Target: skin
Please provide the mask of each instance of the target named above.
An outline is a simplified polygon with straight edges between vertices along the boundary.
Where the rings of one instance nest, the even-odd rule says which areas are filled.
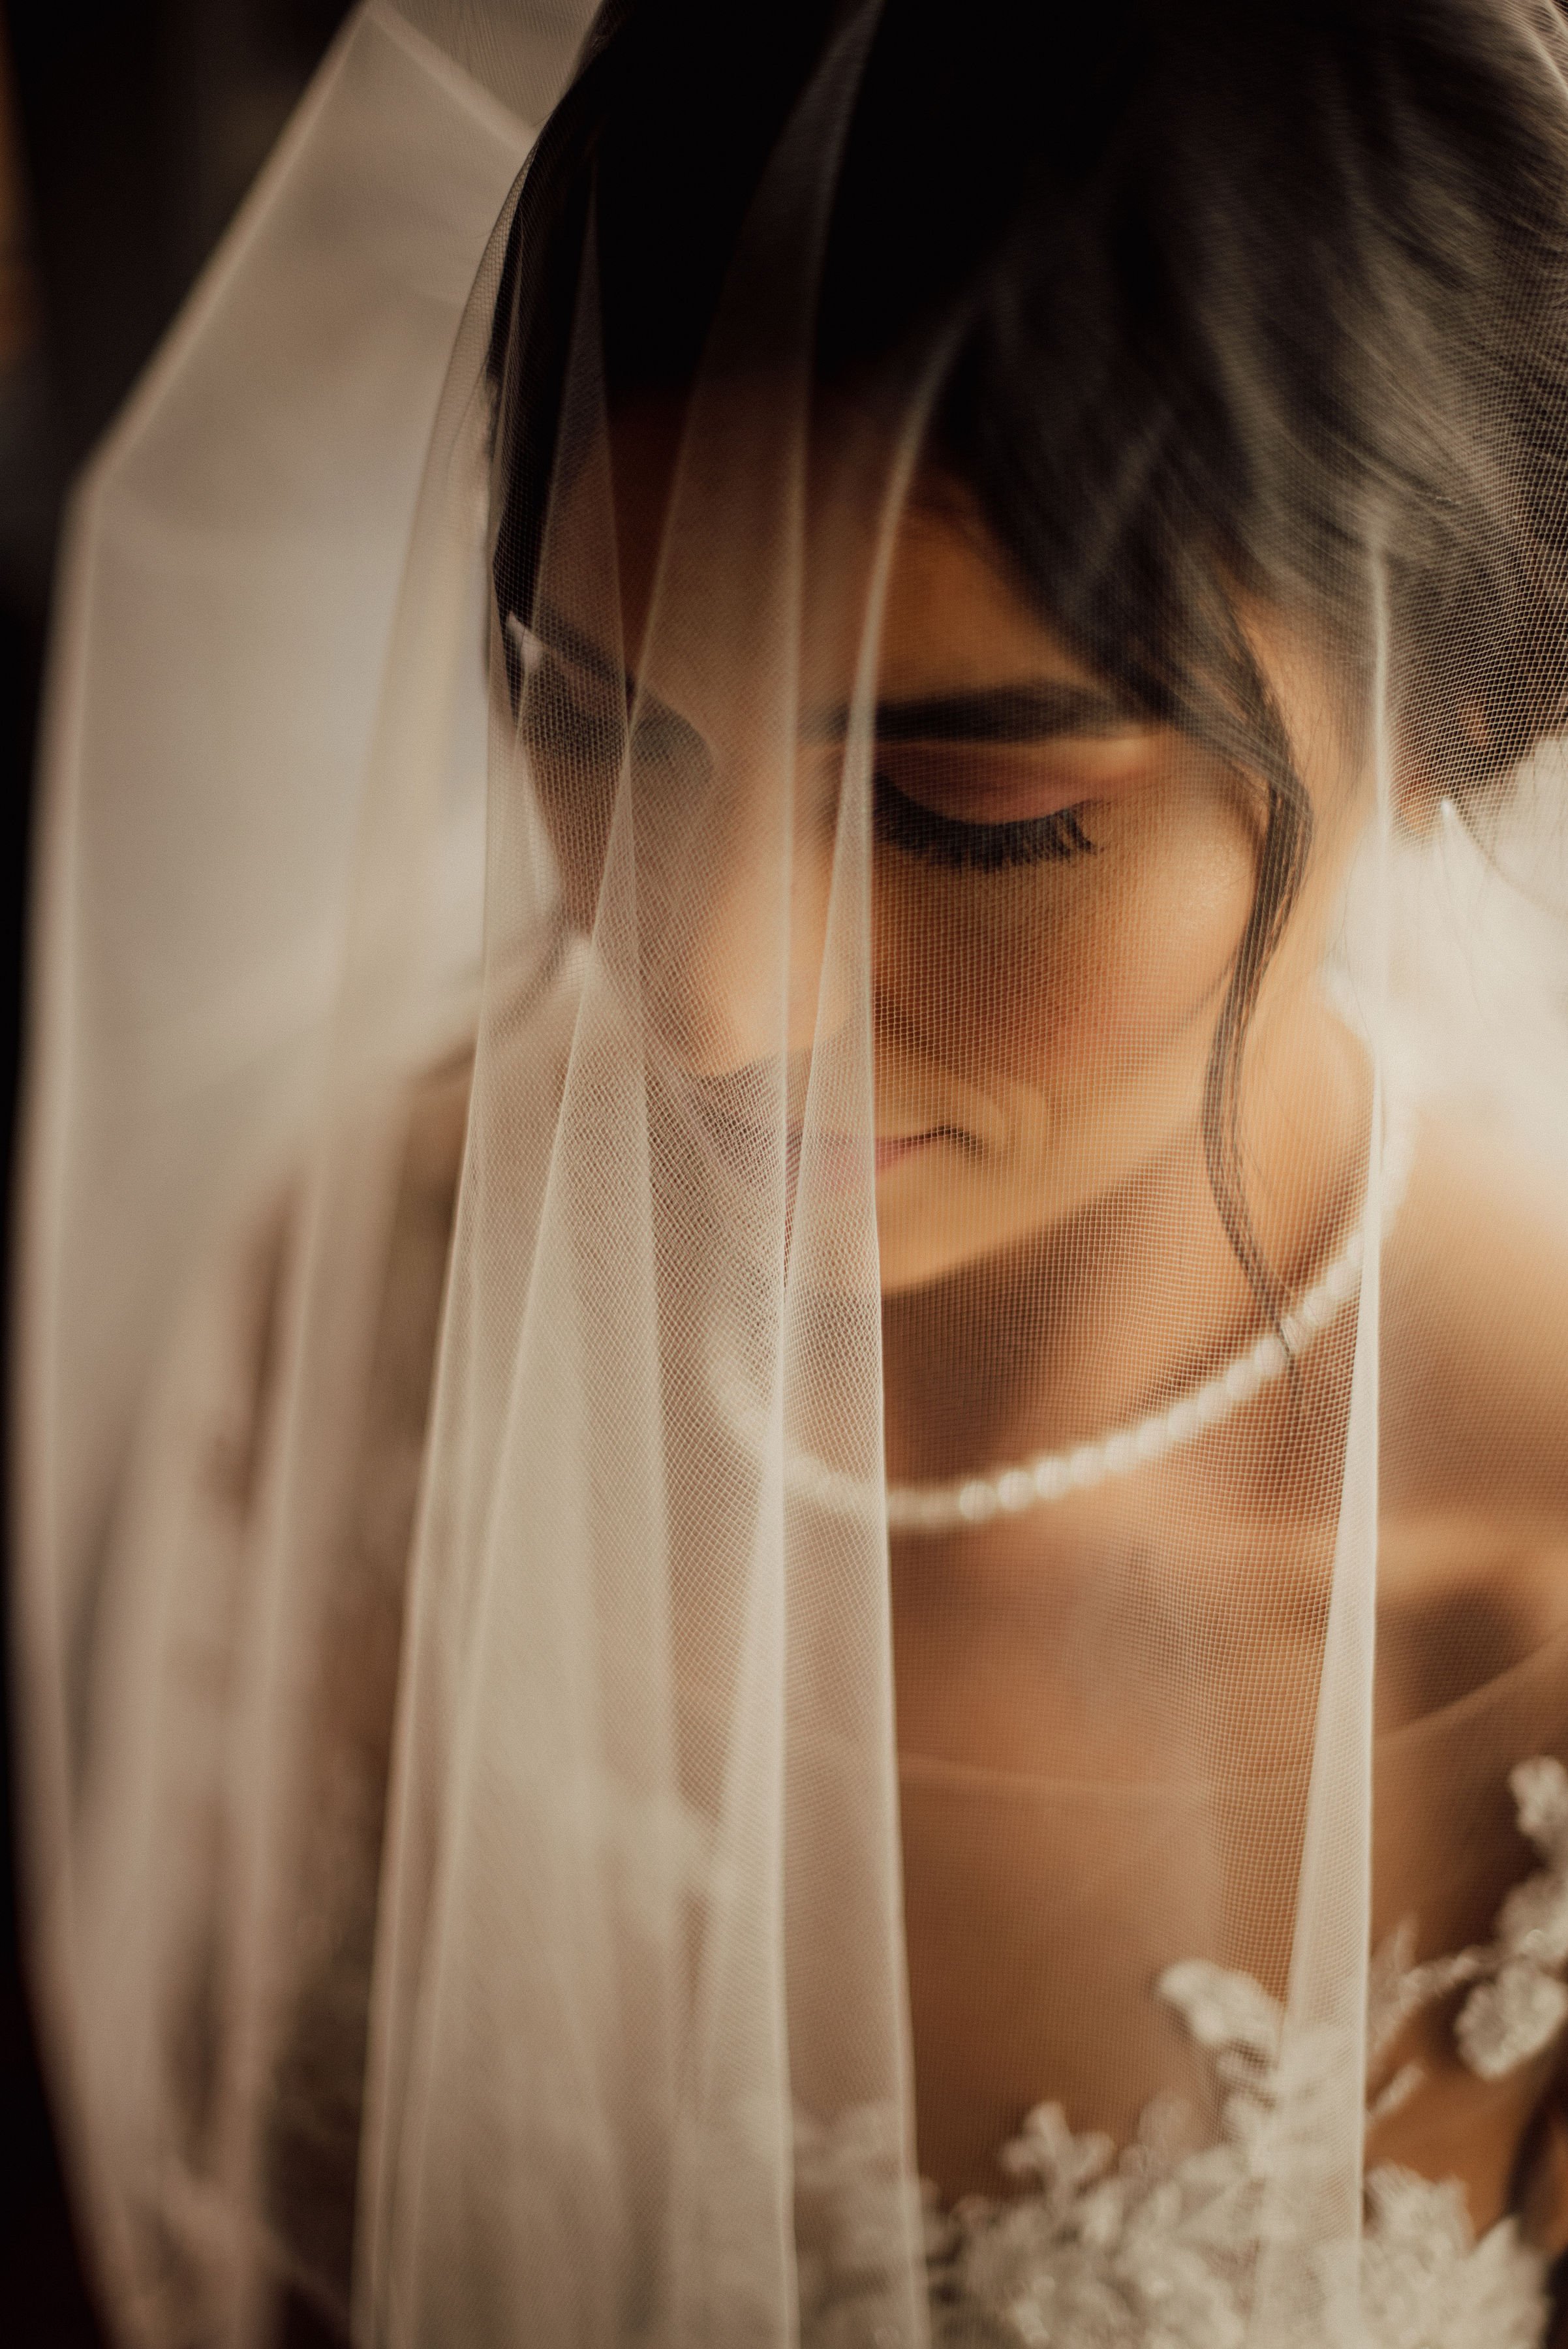
[[[792,612],[764,529],[704,531],[701,479],[668,529],[673,420],[653,409],[624,420],[583,470],[566,509],[539,635],[528,647],[542,709],[587,709],[609,740],[632,672],[643,736],[631,771],[642,999],[656,1043],[694,1083],[743,1103],[788,1044],[787,1118],[826,1193],[875,1178],[888,1475],[929,1481],[1084,1440],[1174,1398],[1258,1332],[1261,1309],[1218,1213],[1202,1146],[1202,1092],[1218,1016],[1255,891],[1263,805],[1258,780],[1124,703],[1029,602],[961,490],[918,471],[888,539],[848,460],[809,486],[798,670],[768,666]],[[1355,1326],[1347,1313],[1288,1380],[1170,1461],[1027,1517],[893,1549],[893,1615],[920,2160],[944,2193],[999,2189],[992,2154],[1035,2095],[1059,2097],[1075,2125],[1130,2137],[1152,2077],[1196,2085],[1174,2029],[1153,2011],[1148,1983],[1174,1956],[1208,1953],[1284,1992],[1293,1876],[1332,1568]],[[1568,1390],[1568,1270],[1550,1202],[1511,1257],[1501,1236],[1522,1228],[1507,1164],[1429,1133],[1385,1264],[1376,1936],[1415,1911],[1424,1956],[1486,1938],[1500,1897],[1533,1862],[1509,1827],[1506,1770],[1464,1705],[1568,1631],[1568,1480],[1555,1467]],[[1375,805],[1374,778],[1331,653],[1309,623],[1236,598],[1235,614],[1282,723],[1314,820],[1307,876],[1249,1024],[1242,1132],[1247,1201],[1262,1254],[1288,1294],[1304,1288],[1343,1238],[1365,1183],[1370,1071],[1317,983],[1341,885]],[[1544,2068],[1483,2084],[1453,2056],[1450,2001],[1387,2058],[1422,2054],[1427,2085],[1374,2136],[1368,2155],[1462,2181],[1479,2228],[1501,2215]],[[628,835],[616,760],[558,759],[535,743],[534,773],[572,920],[587,931],[617,900]],[[842,798],[857,756],[846,712],[874,700],[871,998],[877,1153],[822,1104],[854,1097],[857,1040],[842,965],[857,898]],[[953,828],[1071,819],[1073,853],[1025,861],[952,854]],[[1465,1881],[1442,1877],[1441,1825],[1477,1802],[1501,1803],[1496,1834]],[[734,435],[729,480],[767,476],[774,441],[736,409],[709,422]],[[1158,1806],[1184,1784],[1231,1788],[1189,1836]],[[1395,784],[1407,820],[1426,822],[1430,784],[1401,771]],[[863,613],[881,594],[874,669],[864,671]],[[1074,1921],[1028,1904],[1085,1887]],[[612,536],[619,598],[597,602]],[[1125,2049],[1124,2079],[1103,2078],[1106,2044]]]
[[[1218,1213],[1201,1141],[1202,1094],[1216,1023],[1256,886],[1263,794],[1212,751],[1128,707],[1027,603],[962,492],[924,474],[903,506],[888,555],[877,649],[872,790],[954,830],[1071,815],[1079,854],[980,870],[879,837],[872,882],[877,1240],[887,1319],[888,1449],[891,1475],[943,1475],[1098,1431],[1257,1326],[1257,1301]],[[573,483],[533,641],[533,768],[576,925],[613,919],[633,831],[643,1000],[659,1043],[726,1106],[789,1047],[791,1138],[805,1132],[808,1071],[830,1101],[855,1053],[830,926],[850,708],[877,555],[871,502],[841,471],[814,486],[798,678],[760,667],[757,650],[786,637],[742,533],[704,531],[700,487],[672,528],[666,514],[676,423],[655,409],[628,418]],[[1360,1185],[1369,1088],[1361,1056],[1313,984],[1338,888],[1371,803],[1371,780],[1340,737],[1331,660],[1301,627],[1242,610],[1253,656],[1280,710],[1314,816],[1312,864],[1250,1021],[1243,1141],[1249,1207],[1265,1258],[1288,1288],[1301,1284],[1338,1237]],[[990,1342],[998,1268],[1047,1302],[1051,1333],[1011,1381],[969,1378],[965,1354]],[[819,1183],[853,1181],[860,1144],[819,1104],[809,1126]],[[617,802],[625,670],[638,692],[632,781]],[[563,733],[609,746],[597,759],[557,754]],[[620,607],[599,609],[600,581],[614,564]]]

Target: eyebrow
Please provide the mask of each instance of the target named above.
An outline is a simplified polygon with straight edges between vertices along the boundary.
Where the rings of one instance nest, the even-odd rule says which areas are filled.
[[[1004,682],[992,687],[880,702],[875,713],[875,735],[882,743],[968,743],[1023,744],[1069,737],[1110,736],[1149,722],[1148,714],[1127,696],[1106,687],[1055,678]],[[539,638],[605,682],[620,687],[631,706],[638,680],[617,667],[594,643],[553,607],[542,605],[536,616]],[[842,705],[808,718],[801,730],[808,740],[842,740],[848,732],[850,709]]]
[[[631,672],[618,668],[597,646],[552,606],[542,603],[536,611],[534,634],[551,651],[573,662],[597,679],[621,691],[628,721],[635,710],[639,710],[644,722],[659,719],[672,721],[695,736],[696,730],[668,704],[642,686]]]
[[[874,719],[877,740],[888,743],[972,743],[1024,744],[1069,736],[1116,734],[1148,722],[1147,714],[1126,697],[1106,688],[1058,679],[1042,679],[879,703]],[[849,711],[841,707],[811,722],[807,730],[814,739],[839,740],[847,732]]]

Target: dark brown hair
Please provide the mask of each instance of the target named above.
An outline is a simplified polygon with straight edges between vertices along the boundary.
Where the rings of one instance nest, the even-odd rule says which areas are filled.
[[[883,0],[839,156],[823,264],[815,360],[818,380],[897,399],[941,357],[929,453],[971,492],[1024,596],[1146,709],[1220,749],[1265,798],[1257,891],[1214,1039],[1204,1123],[1216,1201],[1260,1295],[1278,1309],[1242,1198],[1236,1126],[1241,1049],[1261,977],[1301,885],[1313,817],[1281,723],[1234,616],[1237,588],[1312,618],[1366,686],[1381,642],[1403,752],[1430,785],[1472,807],[1563,719],[1568,558],[1563,498],[1568,383],[1568,121],[1561,19],[1539,0]],[[583,255],[593,237],[608,402],[683,389],[696,374],[742,226],[846,13],[816,0],[610,0],[528,170],[507,251],[491,355],[498,403],[494,585],[503,614],[529,613]]]

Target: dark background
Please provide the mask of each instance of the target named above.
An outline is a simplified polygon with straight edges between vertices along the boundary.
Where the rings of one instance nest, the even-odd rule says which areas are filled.
[[[30,785],[55,537],[63,487],[124,396],[230,216],[347,11],[347,0],[0,0],[0,1167],[8,1229],[22,987]],[[10,1833],[9,1744],[0,1737],[0,2339],[11,2349],[99,2349],[101,2339],[83,2283],[43,2094],[18,1957]]]

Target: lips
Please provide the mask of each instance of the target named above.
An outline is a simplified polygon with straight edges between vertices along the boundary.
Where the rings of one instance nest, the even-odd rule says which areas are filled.
[[[940,1137],[936,1130],[911,1135],[877,1138],[876,1145],[876,1171],[879,1175],[936,1142]]]
[[[861,1179],[866,1161],[866,1143],[859,1137],[820,1132],[812,1137],[811,1160],[814,1179],[833,1192],[850,1188]],[[915,1134],[877,1137],[875,1144],[875,1172],[878,1177],[941,1138],[940,1130],[934,1129]],[[788,1133],[791,1171],[798,1169],[803,1153],[803,1130],[793,1126]]]

